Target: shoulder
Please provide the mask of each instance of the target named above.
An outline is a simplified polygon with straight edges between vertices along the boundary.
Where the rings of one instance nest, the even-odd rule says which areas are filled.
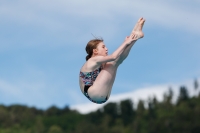
[[[101,64],[97,63],[94,58],[96,57],[91,57],[93,58],[88,59],[88,62],[87,60],[83,66],[82,65],[81,71],[84,72],[90,72],[95,70],[101,66]]]

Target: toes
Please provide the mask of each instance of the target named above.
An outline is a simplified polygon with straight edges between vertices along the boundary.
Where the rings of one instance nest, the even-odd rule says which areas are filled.
[[[145,21],[145,19],[143,19],[140,24],[143,25]]]
[[[139,18],[138,22],[141,22],[139,21],[143,20],[143,18]]]
[[[145,22],[145,19],[142,23],[143,26]]]

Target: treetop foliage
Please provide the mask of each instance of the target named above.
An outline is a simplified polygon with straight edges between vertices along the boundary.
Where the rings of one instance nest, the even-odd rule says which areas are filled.
[[[179,95],[175,104],[172,102],[173,94],[173,90],[170,86],[168,93],[167,91],[163,96],[163,101],[159,102],[156,97],[150,98],[146,101],[140,100],[137,105],[137,108],[134,108],[134,102],[129,99],[124,100],[119,102],[120,103],[111,102],[107,104],[102,108],[84,115],[75,110],[72,110],[67,106],[61,109],[55,106],[52,106],[45,110],[41,110],[34,107],[29,107],[21,105],[14,105],[8,106],[0,105],[0,133],[199,133],[200,129],[200,94],[189,98],[189,93],[187,87],[181,85]],[[196,80],[194,83],[194,89],[198,91],[198,84]],[[147,107],[146,108],[145,103],[147,103]]]

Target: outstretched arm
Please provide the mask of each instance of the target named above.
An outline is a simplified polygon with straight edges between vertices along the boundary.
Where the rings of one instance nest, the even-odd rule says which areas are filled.
[[[97,64],[106,63],[104,62],[116,61],[114,60],[118,59],[125,49],[125,48],[136,41],[136,36],[135,34],[131,34],[128,38],[127,36],[125,40],[117,49],[117,50],[114,51],[111,55],[105,56],[97,56],[93,58],[93,62],[94,60]]]

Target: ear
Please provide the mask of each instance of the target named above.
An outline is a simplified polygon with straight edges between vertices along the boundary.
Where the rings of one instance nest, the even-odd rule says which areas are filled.
[[[96,54],[98,54],[98,50],[97,49],[93,49],[93,53]]]

